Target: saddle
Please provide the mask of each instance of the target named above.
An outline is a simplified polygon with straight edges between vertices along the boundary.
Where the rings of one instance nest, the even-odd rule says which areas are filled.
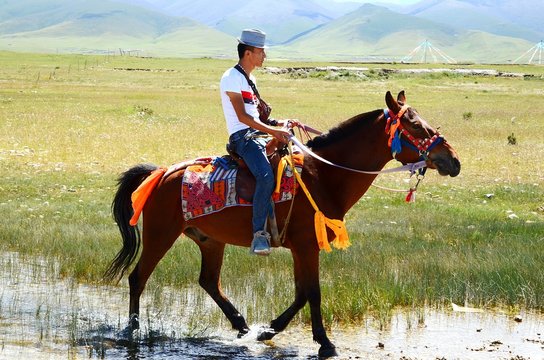
[[[252,202],[254,191],[255,193],[256,181],[245,162],[234,150],[230,145],[230,143],[226,143],[226,148],[228,155],[224,156],[223,158],[238,167],[238,171],[236,177],[236,191],[239,197],[248,202]],[[266,144],[266,153],[274,173],[274,178],[277,178],[278,165],[282,157],[288,154],[287,144],[281,144],[277,139],[273,138]]]
[[[167,173],[184,169],[181,187],[182,209],[185,220],[209,214],[230,206],[247,206],[252,204],[253,193],[255,188],[255,179],[247,167],[239,168],[228,155],[223,157],[209,158],[202,158],[174,165],[169,168]],[[279,202],[291,200],[296,192],[295,171],[300,172],[303,164],[303,154],[293,154],[292,157],[295,168],[280,162],[280,154],[276,152],[271,158],[276,176],[276,187],[272,197],[273,202]]]

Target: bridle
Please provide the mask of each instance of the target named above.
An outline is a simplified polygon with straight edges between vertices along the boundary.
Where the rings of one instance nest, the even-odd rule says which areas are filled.
[[[403,145],[419,153],[421,160],[427,161],[429,153],[434,147],[444,141],[444,137],[437,132],[431,137],[422,139],[416,138],[406,130],[400,121],[409,107],[408,105],[403,105],[397,114],[393,113],[389,108],[384,109],[384,115],[387,121],[385,131],[389,136],[388,144],[391,150],[393,158],[396,158],[396,155],[402,151],[402,147]]]

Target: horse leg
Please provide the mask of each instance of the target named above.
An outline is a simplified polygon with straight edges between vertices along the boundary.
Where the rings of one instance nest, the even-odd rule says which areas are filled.
[[[295,301],[278,317],[270,322],[270,329],[265,329],[259,333],[257,338],[259,341],[270,340],[278,333],[284,330],[299,311],[305,306],[307,299],[304,289],[301,285],[301,280],[304,270],[300,268],[299,262],[295,261],[294,264],[295,290]]]
[[[292,249],[295,272],[296,294],[295,302],[281,315],[276,320],[272,321],[271,326],[274,331],[263,333],[269,337],[260,336],[260,340],[265,340],[273,337],[275,333],[284,329],[294,316],[305,304],[306,300],[309,302],[310,308],[312,327],[313,339],[321,345],[319,351],[319,357],[328,357],[337,356],[334,344],[328,338],[323,324],[321,312],[321,295],[319,281],[319,249],[311,250],[307,249]]]
[[[199,234],[197,243],[200,248],[202,257],[201,270],[199,278],[199,285],[207,292],[220,308],[228,319],[234,329],[238,330],[238,338],[249,332],[249,328],[244,317],[239,312],[227,298],[221,290],[220,281],[220,273],[223,261],[225,244],[217,242],[209,238],[202,234]]]
[[[143,233],[143,245],[141,255],[135,267],[129,276],[130,297],[129,310],[129,326],[133,329],[139,329],[139,317],[140,297],[151,274],[154,270],[159,261],[163,258],[166,253],[171,247],[180,234],[179,232],[168,229],[149,226],[144,226]]]
[[[318,353],[320,357],[327,357],[338,356],[334,344],[328,338],[323,324],[321,312],[321,294],[319,280],[319,249],[307,251],[294,253],[294,261],[300,263],[301,268],[305,269],[302,282],[310,307],[312,327],[313,339],[321,345]]]

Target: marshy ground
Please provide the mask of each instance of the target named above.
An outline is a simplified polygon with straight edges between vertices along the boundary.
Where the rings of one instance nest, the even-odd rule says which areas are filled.
[[[198,315],[215,304],[205,301],[201,308],[194,308],[195,298],[203,295],[203,290],[195,287],[180,289],[164,288],[143,297],[142,328],[130,335],[125,331],[127,294],[123,287],[79,284],[60,277],[59,271],[36,258],[22,258],[18,253],[5,253],[0,259],[0,358],[66,359],[91,358],[122,359],[276,359],[281,358],[302,359],[315,358],[316,346],[311,340],[311,328],[300,324],[291,327],[271,341],[263,343],[256,341],[258,329],[265,324],[251,324],[252,332],[239,340],[226,323],[218,327]],[[454,312],[451,308],[414,310],[402,309],[394,311],[388,324],[383,326],[371,316],[351,325],[332,325],[331,335],[340,353],[340,359],[355,359],[362,358],[385,359],[540,359],[544,354],[544,316],[531,313],[518,314],[517,322],[514,315],[501,312],[470,309]]]
[[[200,262],[198,248],[182,237],[155,270],[143,296],[141,329],[132,341],[124,331],[128,306],[128,287],[125,279],[117,286],[101,283],[101,276],[120,246],[120,236],[109,211],[118,174],[136,163],[151,162],[162,166],[210,154],[222,155],[227,137],[218,92],[219,77],[234,61],[207,59],[148,59],[125,57],[20,54],[0,52],[0,163],[4,170],[0,180],[0,358],[158,358],[313,358],[318,348],[312,341],[308,308],[303,309],[286,331],[265,344],[254,341],[258,327],[276,317],[293,301],[292,261],[287,251],[277,250],[266,260],[247,256],[247,249],[227,248],[221,281],[226,292],[252,325],[255,332],[239,340],[213,302],[197,285]],[[372,188],[345,217],[353,246],[346,250],[321,255],[322,312],[333,341],[344,358],[429,359],[543,359],[544,250],[544,109],[541,104],[544,93],[544,67],[517,65],[448,65],[447,68],[492,69],[501,72],[531,74],[526,77],[502,77],[446,71],[382,72],[383,65],[365,64],[364,77],[345,72],[339,77],[325,68],[347,64],[300,64],[270,61],[270,67],[320,66],[326,70],[305,76],[256,72],[259,88],[278,118],[293,117],[323,131],[354,115],[384,107],[384,92],[406,90],[409,102],[432,126],[437,126],[459,153],[462,165],[460,176],[446,179],[428,171],[415,204],[404,204],[404,197]],[[377,184],[407,190],[411,181],[401,176],[380,176]],[[476,308],[484,312],[452,312],[451,302]],[[395,69],[429,69],[430,65],[390,64]],[[522,322],[513,320],[520,313]]]

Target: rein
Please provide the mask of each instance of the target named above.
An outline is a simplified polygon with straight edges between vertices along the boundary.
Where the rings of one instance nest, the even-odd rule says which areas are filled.
[[[297,138],[291,135],[290,140],[304,152],[320,161],[332,166],[349,171],[358,173],[375,175],[387,173],[399,172],[404,171],[408,171],[413,174],[418,170],[426,167],[426,163],[424,160],[414,163],[409,163],[405,165],[395,168],[378,171],[368,171],[356,169],[351,168],[336,164],[328,160],[323,158],[315,153],[305,145]]]
[[[397,192],[406,192],[408,193],[405,199],[406,202],[415,202],[415,196],[419,183],[423,180],[426,169],[426,161],[422,160],[416,163],[411,163],[398,167],[390,169],[378,171],[365,171],[351,168],[333,163],[323,158],[316,154],[306,146],[299,141],[295,136],[291,136],[290,139],[294,144],[304,152],[320,161],[321,161],[331,166],[358,173],[376,175],[381,174],[405,171],[409,171],[411,178],[418,170],[419,172],[416,184],[408,190],[402,190],[392,189],[380,186],[373,183],[370,185],[377,188],[388,191]]]
[[[384,115],[387,121],[385,131],[389,136],[388,144],[391,150],[394,159],[402,150],[402,146],[404,145],[419,153],[421,160],[415,163],[410,163],[396,168],[378,171],[370,171],[355,169],[336,164],[323,158],[316,154],[293,135],[289,139],[304,152],[313,157],[325,163],[334,167],[357,173],[378,175],[378,174],[408,171],[413,175],[417,170],[423,176],[430,151],[437,145],[443,141],[443,137],[437,132],[431,138],[421,139],[417,139],[408,132],[402,125],[400,120],[408,109],[410,105],[403,105],[397,114],[393,113],[390,109],[384,109]],[[321,134],[321,132],[301,123],[300,127],[307,133],[312,132],[316,134]],[[408,141],[400,138],[401,133]]]
[[[336,164],[316,154],[293,135],[289,138],[293,143],[305,153],[324,163],[334,167],[353,172],[365,174],[377,175],[381,174],[405,171],[409,171],[411,177],[418,171],[417,181],[415,185],[408,190],[400,190],[392,189],[373,184],[373,186],[383,190],[398,192],[407,192],[406,202],[415,202],[415,193],[419,184],[423,179],[427,168],[426,163],[430,151],[437,145],[443,141],[443,137],[437,132],[431,138],[417,139],[408,132],[402,125],[400,120],[408,109],[409,105],[403,105],[397,114],[393,113],[390,109],[384,109],[384,115],[387,121],[385,131],[389,136],[388,144],[391,149],[393,158],[402,151],[403,145],[419,153],[421,160],[415,163],[411,163],[398,167],[390,169],[378,171],[370,171],[355,169]],[[321,132],[303,124],[299,125],[309,138],[308,132],[312,132],[316,134],[321,134]],[[400,135],[405,135],[402,139]]]

